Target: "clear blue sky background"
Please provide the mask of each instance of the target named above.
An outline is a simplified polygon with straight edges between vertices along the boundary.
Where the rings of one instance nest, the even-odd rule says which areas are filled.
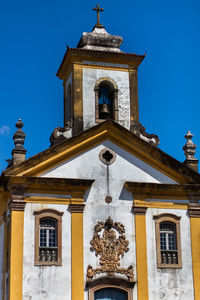
[[[0,90],[1,109],[0,128],[0,171],[6,167],[5,159],[11,158],[11,152],[14,146],[12,138],[15,131],[15,124],[18,118],[22,118],[26,135],[25,147],[29,157],[49,147],[49,137],[55,127],[63,126],[63,93],[62,82],[55,76],[66,49],[66,43],[71,47],[76,47],[83,31],[91,31],[96,21],[96,14],[90,9],[97,5],[96,1],[39,0],[32,1],[28,0],[0,0]],[[184,135],[189,128],[195,136],[193,140],[197,145],[197,157],[200,158],[200,126],[199,122],[200,96],[200,0],[144,0],[137,1],[101,0],[100,4],[105,10],[100,19],[109,33],[122,35],[124,39],[121,49],[129,53],[148,54],[139,68],[139,91],[140,121],[146,128],[148,133],[156,133],[160,138],[160,148],[180,161],[185,159],[182,148],[185,143]]]

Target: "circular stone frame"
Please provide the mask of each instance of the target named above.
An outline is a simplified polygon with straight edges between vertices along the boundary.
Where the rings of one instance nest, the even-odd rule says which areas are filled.
[[[106,165],[111,165],[116,159],[116,153],[110,149],[106,147],[107,148],[103,148],[100,152],[99,155],[99,159]]]

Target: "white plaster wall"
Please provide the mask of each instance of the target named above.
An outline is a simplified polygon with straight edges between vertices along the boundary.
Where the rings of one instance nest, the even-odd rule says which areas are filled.
[[[43,204],[27,203],[25,208],[24,221],[24,250],[23,257],[24,255],[23,274],[23,300],[43,300],[45,299],[52,300],[71,299],[71,224],[71,214],[67,209],[68,205]],[[64,213],[62,219],[62,266],[34,266],[34,246],[35,242],[34,238],[35,230],[35,218],[33,212],[45,208],[50,208],[55,209]]]
[[[107,70],[105,69],[83,68],[83,110],[84,130],[95,125],[95,93],[94,89],[96,81],[101,78],[106,77],[113,79],[116,83],[119,89],[118,94],[119,121],[121,125],[130,130],[130,99],[129,78],[129,74],[127,71]]]
[[[147,244],[148,272],[149,300],[194,300],[193,287],[192,263],[191,250],[190,227],[190,222],[186,210],[160,209],[152,209],[148,208],[146,216]],[[181,217],[180,224],[181,239],[182,265],[181,269],[157,269],[156,249],[155,222],[153,216],[163,213],[169,213],[174,214]]]
[[[125,181],[145,182],[160,183],[165,183],[174,184],[176,182],[164,174],[158,171],[140,159],[121,148],[110,141],[108,139],[102,143],[87,151],[59,165],[40,175],[42,177],[68,178],[91,179],[96,179],[91,190],[91,193],[95,193],[94,198],[96,203],[100,203],[98,199],[100,194],[106,194],[106,166],[100,161],[99,156],[100,151],[105,147],[107,147],[114,151],[117,155],[116,161],[109,167],[110,177],[110,188],[111,196],[116,199],[121,198],[123,199],[124,192],[123,186]]]
[[[87,267],[90,263],[95,269],[98,265],[99,259],[90,250],[90,242],[93,236],[94,227],[98,221],[106,221],[109,215],[114,221],[122,222],[125,226],[126,232],[126,236],[129,241],[129,252],[125,254],[123,259],[121,261],[121,266],[126,268],[130,265],[134,265],[134,273],[136,274],[135,236],[134,216],[131,212],[133,198],[131,193],[128,192],[124,187],[124,181],[158,182],[175,183],[170,178],[151,167],[139,159],[107,140],[93,148],[49,171],[42,175],[42,177],[71,178],[93,179],[95,180],[90,190],[85,195],[86,206],[84,212],[84,277],[86,280],[86,273]],[[105,147],[107,147],[114,151],[117,155],[115,162],[109,166],[109,187],[113,202],[108,206],[104,200],[107,193],[107,180],[106,176],[107,172],[107,167],[99,160],[99,152]],[[134,286],[133,293],[134,299],[137,299],[137,285]],[[86,289],[85,294],[85,300],[88,299],[88,293]]]
[[[0,226],[0,299],[3,299],[3,274],[4,258],[4,224],[3,222]]]

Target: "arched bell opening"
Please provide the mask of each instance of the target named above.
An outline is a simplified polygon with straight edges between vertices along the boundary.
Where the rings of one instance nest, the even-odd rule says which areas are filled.
[[[100,122],[106,120],[114,120],[118,121],[118,90],[117,86],[115,82],[109,78],[105,78],[98,80],[95,86],[95,92],[96,112],[96,122]]]
[[[102,82],[99,87],[98,103],[99,109],[99,119],[107,120],[108,119],[113,119],[113,103],[114,93],[112,84],[106,82]]]

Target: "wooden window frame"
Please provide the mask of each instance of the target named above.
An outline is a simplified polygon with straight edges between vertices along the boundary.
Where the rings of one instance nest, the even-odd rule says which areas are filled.
[[[35,218],[35,256],[34,265],[37,266],[41,266],[46,265],[44,266],[49,266],[53,265],[60,266],[62,265],[62,217],[63,213],[53,209],[41,209],[43,210],[36,211],[34,212]],[[57,245],[58,243],[57,261],[40,261],[39,258],[39,249],[40,229],[40,220],[44,218],[49,218],[56,219],[57,221]]]
[[[157,267],[160,268],[164,268],[177,269],[182,268],[182,264],[181,247],[180,228],[180,221],[181,217],[171,214],[161,214],[154,216],[155,224],[156,242],[157,262]],[[161,256],[160,237],[160,224],[164,222],[169,222],[174,224],[175,225],[176,235],[176,239],[177,253],[178,263],[176,264],[163,264],[161,260]]]
[[[89,300],[94,300],[95,298],[94,299],[95,292],[101,289],[108,288],[114,288],[123,291],[127,292],[128,300],[133,300],[133,288],[135,283],[133,282],[129,282],[123,279],[117,278],[109,278],[105,277],[107,278],[100,278],[87,283],[87,285],[89,289]]]
[[[107,119],[100,119],[99,116],[99,89],[101,84],[105,82],[106,83],[109,85],[112,85],[113,89],[113,120],[118,121],[119,118],[118,113],[118,89],[117,85],[114,80],[108,77],[106,77],[98,79],[96,83],[94,88],[95,94],[95,121],[96,123],[100,123],[106,120]]]

